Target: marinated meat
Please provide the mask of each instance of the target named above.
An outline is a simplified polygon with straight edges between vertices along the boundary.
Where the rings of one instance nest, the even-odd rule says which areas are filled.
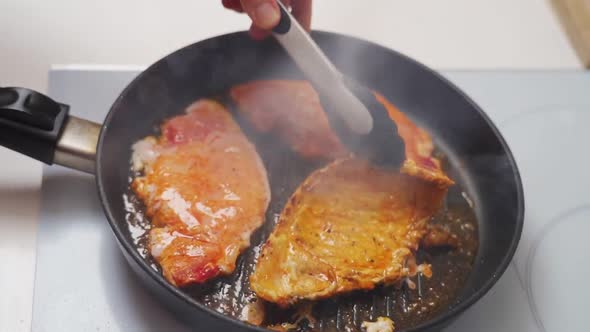
[[[237,105],[239,110],[254,127],[261,133],[272,132],[277,134],[296,152],[306,158],[326,158],[330,160],[346,156],[348,152],[340,140],[332,130],[321,104],[319,96],[310,83],[298,80],[259,80],[245,83],[232,88],[230,92],[232,99]],[[430,136],[427,132],[416,125],[404,114],[378,93],[374,93],[376,98],[386,109],[390,118],[397,124],[398,132],[405,144],[406,159],[402,167],[402,172],[434,182],[443,187],[448,187],[454,183],[443,171],[439,160],[432,156],[434,147]]]
[[[401,168],[401,172],[433,182],[442,187],[448,187],[454,183],[442,170],[440,161],[432,155],[434,148],[433,142],[431,137],[424,129],[420,128],[414,123],[403,113],[383,96],[374,92],[376,98],[387,110],[391,119],[395,122],[398,128],[398,133],[404,142],[406,158]]]
[[[211,100],[200,100],[188,107],[186,114],[169,119],[161,127],[161,137],[147,137],[134,145],[133,168],[144,173],[133,180],[131,187],[146,206],[146,215],[150,218],[152,226],[149,236],[149,247],[151,254],[161,267],[165,278],[174,285],[181,286],[204,282],[220,274],[229,274],[234,270],[237,257],[249,244],[251,233],[262,224],[270,198],[270,192],[266,172],[254,146],[250,143],[230,114],[221,104]]]
[[[282,212],[277,226],[263,247],[254,272],[250,279],[252,288],[260,298],[284,306],[288,306],[300,300],[315,300],[358,289],[369,290],[382,283],[387,284],[395,283],[416,273],[414,252],[427,232],[430,219],[440,207],[448,189],[435,183],[392,170],[379,168],[359,159],[348,158],[336,160],[327,166],[312,173],[294,193]]]
[[[296,152],[305,158],[318,159],[328,159],[346,155],[346,150],[336,135],[331,129],[327,118],[320,103],[319,96],[308,81],[288,80],[263,80],[250,82],[233,87],[230,91],[231,98],[237,105],[239,110],[258,131],[264,133],[275,133]]]

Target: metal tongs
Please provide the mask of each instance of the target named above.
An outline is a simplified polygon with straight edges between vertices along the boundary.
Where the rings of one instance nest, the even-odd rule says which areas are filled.
[[[399,137],[396,124],[389,118],[387,110],[376,100],[372,91],[342,74],[328,58],[310,36],[296,20],[285,6],[278,0],[281,16],[279,23],[273,30],[273,35],[303,72],[319,94],[331,126],[344,144],[357,155],[362,156],[378,164],[396,167],[400,166],[404,159],[404,141]]]

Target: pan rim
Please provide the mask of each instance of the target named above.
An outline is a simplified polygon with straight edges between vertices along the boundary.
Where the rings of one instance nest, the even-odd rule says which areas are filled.
[[[431,74],[433,79],[437,79],[450,88],[470,105],[486,123],[495,135],[505,152],[513,174],[517,197],[517,215],[515,219],[515,230],[506,254],[491,276],[484,282],[483,286],[450,309],[445,311],[436,318],[426,321],[406,331],[417,331],[447,324],[482,298],[497,282],[505,272],[513,258],[520,240],[524,224],[525,207],[523,185],[516,161],[510,148],[498,129],[481,107],[474,102],[469,96],[437,71],[399,52],[374,42],[357,37],[323,30],[313,30],[312,35],[348,39],[372,48],[379,48],[406,61]],[[246,36],[247,31],[237,31],[212,37],[185,46],[172,52],[156,61],[135,77],[121,92],[112,105],[103,123],[97,146],[96,167],[96,175],[95,179],[101,203],[109,224],[119,243],[125,251],[146,274],[160,286],[181,301],[200,310],[213,318],[227,321],[240,327],[254,331],[270,331],[265,328],[252,325],[216,311],[200,303],[178,288],[172,285],[158,272],[153,269],[138,252],[136,247],[126,237],[124,231],[117,222],[107,198],[107,194],[105,190],[102,162],[103,149],[102,148],[106,131],[121,103],[131,88],[136,86],[151,69],[159,65],[168,58],[189,48],[205,44],[211,41],[241,35]]]

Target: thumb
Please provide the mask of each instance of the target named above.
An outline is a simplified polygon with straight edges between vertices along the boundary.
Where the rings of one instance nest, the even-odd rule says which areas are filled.
[[[280,19],[280,13],[279,8],[275,0],[241,0],[241,5],[244,10],[252,20],[254,25],[262,29],[268,30],[274,28],[278,23]]]

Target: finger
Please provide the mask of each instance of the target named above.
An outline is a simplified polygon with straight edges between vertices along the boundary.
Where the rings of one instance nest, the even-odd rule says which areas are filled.
[[[249,31],[249,35],[250,35],[252,39],[257,40],[261,40],[269,36],[270,35],[270,31],[268,30],[262,29],[253,24],[252,24]]]
[[[269,36],[271,34],[270,30],[262,29],[253,24],[252,24],[250,28],[249,33],[252,39],[257,40],[262,40]],[[291,2],[291,0],[281,0],[282,3],[286,8],[290,8]]]
[[[279,8],[275,0],[241,0],[241,5],[245,12],[249,15],[253,22],[258,28],[265,29],[269,30],[276,26],[280,18]]]
[[[239,12],[243,12],[243,11],[240,0],[222,0],[222,3],[225,8],[233,10]]]
[[[312,10],[312,0],[292,0],[292,14],[303,27],[308,31],[310,31],[311,24]]]

